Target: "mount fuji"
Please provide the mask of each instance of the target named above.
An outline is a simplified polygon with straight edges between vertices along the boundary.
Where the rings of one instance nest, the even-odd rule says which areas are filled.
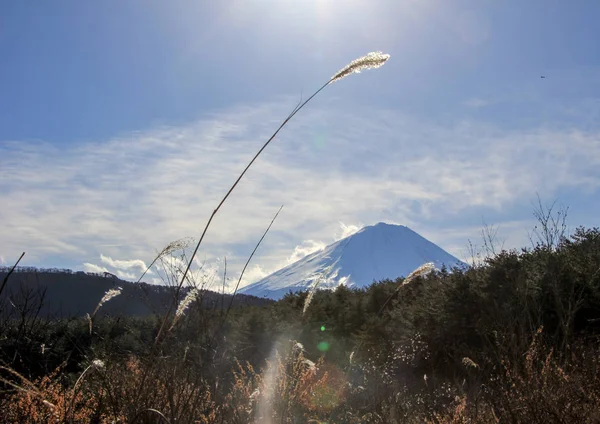
[[[295,292],[308,289],[316,280],[320,280],[318,288],[331,290],[341,284],[351,287],[365,287],[376,281],[404,277],[424,263],[432,261],[439,270],[444,264],[448,269],[455,267],[466,267],[466,264],[418,234],[406,226],[381,223],[365,227],[356,233],[332,244],[321,250],[308,255],[300,260],[273,273],[259,281],[239,289],[239,293],[278,300],[289,292]]]

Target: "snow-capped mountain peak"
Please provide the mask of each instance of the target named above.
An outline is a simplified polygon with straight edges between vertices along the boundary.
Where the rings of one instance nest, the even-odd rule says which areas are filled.
[[[364,287],[375,281],[386,279],[393,279],[405,276],[424,263],[433,262],[437,268],[445,267],[466,266],[461,261],[407,227],[402,225],[394,225],[381,222],[375,225],[365,227],[357,232],[301,259],[279,270],[257,282],[240,289],[240,293],[262,297],[278,299],[290,291],[295,292],[307,289],[319,279],[319,288],[331,289],[343,284],[352,287]]]

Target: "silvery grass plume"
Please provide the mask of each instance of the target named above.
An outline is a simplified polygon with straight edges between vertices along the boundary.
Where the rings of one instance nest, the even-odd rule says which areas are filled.
[[[104,304],[122,293],[122,288],[120,287],[116,287],[118,288],[108,290],[101,299],[91,316],[92,320],[98,311],[103,305]]]
[[[363,70],[379,68],[386,63],[391,55],[380,52],[372,52],[351,62],[339,71],[308,98],[304,101],[298,104],[257,152],[237,178],[213,211],[208,220],[192,254],[188,262],[186,269],[183,274],[179,284],[180,289],[183,285],[189,270],[210,225],[215,216],[249,169],[260,155],[288,122],[307,104],[324,89],[330,84],[343,78],[353,73],[358,73]]]
[[[185,237],[180,239],[172,241],[165,246],[157,255],[150,264],[144,271],[137,281],[138,284],[157,261],[166,256],[174,252],[186,249],[188,247],[196,240],[190,237]]]
[[[316,96],[330,84],[345,77],[350,74],[359,72],[362,70],[380,67],[389,59],[390,55],[379,52],[374,52],[366,55],[351,62],[331,78],[303,102],[299,102],[269,138],[256,153],[236,179],[212,212],[205,226],[188,261],[185,269],[177,287],[177,291],[181,290],[199,249],[214,218],[249,169],[261,154],[288,122]],[[155,345],[159,342],[163,329],[166,324],[169,314],[175,306],[176,301],[174,298],[170,305],[167,313],[160,327],[157,335],[155,339]]]
[[[249,397],[249,400],[246,412],[251,415],[253,414],[254,407],[261,394],[260,389],[256,388],[251,394]]]
[[[260,389],[258,388],[253,391],[254,392],[250,395],[249,399],[253,401],[257,399],[260,395]]]
[[[195,240],[191,237],[185,237],[171,242],[160,252],[159,256],[164,256],[172,253],[176,251],[183,250],[190,246]]]
[[[316,364],[312,361],[308,359],[304,358],[302,362],[303,364],[307,365],[308,368],[313,372],[317,371],[316,370]]]
[[[371,69],[375,69],[383,66],[390,57],[390,55],[379,52],[372,52],[351,62],[339,71],[331,78],[330,83],[337,81],[353,73],[359,73],[363,70]]]
[[[302,343],[298,342],[295,342],[292,349],[293,351],[297,351],[304,352],[305,349]]]
[[[194,302],[197,298],[199,293],[197,289],[194,288],[189,291],[185,297],[180,303],[176,311],[172,324],[170,328],[171,330],[175,326],[179,319],[184,315],[186,310],[188,309],[192,302]]]
[[[99,359],[94,359],[92,362],[92,366],[96,368],[97,369],[104,369],[105,367],[105,362]]]
[[[470,358],[468,357],[464,357],[462,360],[462,364],[467,368],[475,368],[475,369],[479,368],[479,365]]]
[[[422,265],[410,273],[404,280],[402,284],[402,286],[409,284],[411,281],[418,277],[422,277],[425,276],[436,269],[434,264],[433,262],[429,262]]]
[[[90,334],[92,333],[93,319],[102,305],[109,301],[115,297],[121,294],[122,290],[121,286],[116,288],[108,290],[101,299],[92,314],[86,314],[86,317],[89,323],[89,328]]]
[[[390,295],[381,307],[377,315],[380,315],[391,300],[398,292],[400,288],[411,283],[414,279],[418,277],[422,277],[428,274],[436,269],[433,262],[429,262],[423,264],[409,274],[404,280],[402,284],[398,286],[394,292]]]
[[[331,270],[332,266],[328,266],[330,267],[325,268],[321,274],[319,276],[312,284],[308,294],[305,300],[304,306],[303,309],[303,315],[305,314],[309,306],[318,287],[326,274],[327,276]]]

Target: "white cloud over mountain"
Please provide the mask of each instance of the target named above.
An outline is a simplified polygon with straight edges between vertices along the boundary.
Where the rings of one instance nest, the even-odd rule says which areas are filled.
[[[594,130],[580,131],[567,125],[559,129],[543,126],[504,130],[493,124],[464,118],[450,125],[417,118],[405,112],[335,104],[335,98],[301,112],[256,162],[217,216],[198,257],[203,264],[227,257],[231,277],[235,276],[281,203],[285,206],[248,270],[245,283],[357,230],[361,225],[384,221],[408,225],[459,257],[458,246],[477,236],[478,221],[465,223],[463,217],[492,214],[504,222],[529,222],[531,201],[537,192],[546,199],[566,190],[582,199],[598,192],[600,185],[600,133]],[[0,255],[7,263],[26,250],[26,265],[82,267],[117,270],[124,275],[138,275],[167,242],[186,236],[198,236],[212,210],[243,168],[281,120],[293,101],[283,101],[233,108],[178,127],[166,127],[63,148],[41,141],[0,141],[0,193],[4,202],[0,212]]]

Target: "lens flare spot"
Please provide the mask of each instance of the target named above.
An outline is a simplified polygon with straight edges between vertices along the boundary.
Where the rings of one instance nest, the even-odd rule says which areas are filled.
[[[323,324],[320,328],[320,329],[322,332],[326,330],[326,328]]]
[[[303,397],[302,403],[311,410],[322,413],[329,413],[346,401],[346,390],[348,386],[347,378],[344,373],[334,366],[324,364],[320,370],[307,396]],[[320,421],[319,424],[326,424]]]
[[[330,349],[330,345],[329,343],[325,341],[321,341],[317,346],[317,349],[322,352],[326,352]]]

